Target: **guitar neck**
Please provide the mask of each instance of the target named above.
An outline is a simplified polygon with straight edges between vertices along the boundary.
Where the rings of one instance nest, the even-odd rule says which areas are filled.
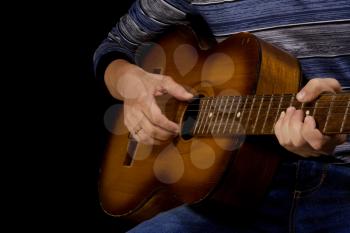
[[[203,136],[208,136],[212,135],[219,136],[230,136],[239,134],[250,135],[270,135],[274,134],[274,126],[278,119],[282,111],[284,111],[290,106],[303,110],[305,115],[313,116],[316,121],[318,129],[324,134],[350,133],[350,120],[348,116],[350,103],[350,92],[342,92],[335,94],[323,94],[315,101],[307,103],[301,103],[297,101],[296,94],[255,95],[243,96],[228,96],[204,97],[200,99],[197,118],[192,131],[192,135]]]

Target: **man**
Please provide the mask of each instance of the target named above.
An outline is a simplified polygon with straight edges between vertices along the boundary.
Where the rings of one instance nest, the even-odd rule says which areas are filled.
[[[180,100],[189,100],[194,96],[167,76],[149,73],[135,65],[136,52],[139,46],[159,35],[172,25],[186,23],[190,16],[202,17],[208,25],[209,29],[218,41],[240,31],[249,31],[260,38],[289,52],[299,59],[305,79],[310,80],[297,95],[298,102],[307,102],[313,100],[323,92],[338,92],[350,86],[350,1],[282,0],[259,1],[253,0],[232,1],[216,0],[139,0],[134,3],[128,14],[124,15],[97,49],[94,58],[96,75],[105,81],[107,87],[112,96],[124,101],[125,123],[129,130],[139,142],[147,144],[159,144],[179,134],[179,125],[169,120],[164,116],[155,102],[155,96],[168,93]],[[137,226],[130,232],[312,232],[350,232],[350,147],[346,140],[346,135],[325,136],[319,131],[312,116],[305,116],[301,110],[291,107],[282,113],[275,126],[275,133],[278,140],[283,147],[299,156],[299,159],[283,161],[277,173],[268,194],[254,216],[243,225],[233,219],[231,223],[222,223],[213,216],[204,214],[188,206],[184,206],[165,212]]]

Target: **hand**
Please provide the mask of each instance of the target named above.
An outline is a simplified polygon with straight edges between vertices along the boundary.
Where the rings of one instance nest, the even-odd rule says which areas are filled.
[[[315,119],[311,116],[304,117],[304,114],[302,110],[297,110],[293,107],[289,107],[286,112],[282,112],[279,119],[276,123],[274,128],[276,136],[280,144],[285,148],[290,151],[303,157],[319,156],[323,154],[327,155],[332,153],[335,147],[345,141],[346,135],[341,134],[332,136],[323,135],[316,127]],[[309,102],[315,100],[322,92],[331,92],[333,93],[341,91],[341,87],[339,83],[336,79],[326,78],[316,78],[309,81],[301,91],[296,95],[298,102]]]
[[[189,100],[194,96],[185,90],[182,86],[176,83],[171,77],[163,75],[149,73],[137,66],[129,63],[123,60],[116,60],[110,64],[105,73],[105,80],[107,87],[113,96],[124,101],[124,122],[126,126],[136,140],[142,143],[150,145],[154,144],[157,145],[162,144],[179,133],[180,129],[179,125],[166,118],[161,111],[155,100],[155,96],[159,96],[167,93],[180,100]]]

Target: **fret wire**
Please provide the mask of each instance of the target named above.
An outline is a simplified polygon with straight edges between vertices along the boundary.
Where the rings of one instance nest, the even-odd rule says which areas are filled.
[[[270,99],[268,108],[266,116],[264,120],[263,126],[261,130],[262,133],[264,129],[269,115],[269,110],[270,112],[271,105],[273,98],[273,94],[272,94]]]
[[[213,136],[215,129],[214,127],[216,123],[219,116],[220,110],[220,106],[221,108],[223,98],[221,97],[217,99],[220,99],[220,103],[218,107],[218,110],[213,112],[217,112],[213,126],[211,130],[211,133]]]
[[[238,104],[237,104],[234,115],[231,127],[230,128],[230,132],[231,134],[232,126],[233,126],[235,122],[235,118],[237,117],[239,106],[241,102],[241,98],[239,98]],[[240,116],[242,115],[241,113]]]
[[[227,96],[226,98],[225,107],[224,107],[222,115],[220,122],[220,125],[222,121],[225,114],[226,109],[229,98]],[[217,134],[219,134],[220,126],[217,128]],[[224,96],[223,98],[225,98]]]
[[[212,99],[208,99],[208,105],[206,106],[209,106],[209,111],[207,111],[207,117],[205,117],[205,119],[204,126],[202,130],[202,134],[205,134],[205,126],[207,126],[208,119],[210,119],[210,116],[209,116],[211,112],[211,107],[214,100],[213,97]]]
[[[261,109],[261,108],[264,98],[262,97],[259,105],[258,112],[257,113],[255,122],[253,128],[252,132],[254,132],[256,128],[256,127],[259,117]]]
[[[248,131],[247,127],[249,123],[249,121],[252,111],[253,105],[254,107],[255,100],[255,96],[253,96],[252,104],[250,109],[249,113],[245,127],[246,131]]]
[[[316,115],[315,114],[318,103],[318,101],[316,101],[314,107],[313,106],[313,111],[312,116]]]
[[[225,133],[225,131],[227,127],[228,122],[230,118],[232,108],[236,98],[234,96],[233,99],[231,103],[230,109],[229,110],[229,114],[228,114],[226,122],[223,133]]]
[[[219,99],[220,98],[213,98],[212,104],[213,103],[214,103],[215,100],[214,108],[212,112],[210,112],[208,118],[210,118],[209,124],[206,132],[208,134],[209,132],[212,133],[210,130],[210,127],[212,122],[213,114],[215,114],[215,111],[218,104],[217,103]],[[211,106],[210,109],[211,111]]]
[[[201,103],[200,106],[199,115],[196,116],[198,116],[196,122],[195,127],[193,131],[193,134],[195,134],[198,127],[199,124],[200,126],[200,122],[202,118],[201,118],[203,114],[204,111],[201,111],[204,109],[203,105],[204,105],[203,101],[200,99],[200,103],[202,101],[202,105]]]
[[[293,104],[295,98],[295,94],[292,94],[292,96],[290,100],[290,106],[289,104],[290,107],[294,105]]]
[[[349,108],[350,102],[350,100],[348,100],[347,108],[346,108],[343,119],[340,131],[341,134],[343,131],[343,130],[347,116]]]
[[[201,113],[202,114],[201,117],[198,130],[198,133],[200,133],[200,131],[203,126],[204,121],[205,117],[204,117],[206,113],[206,111],[205,111],[208,105],[209,100],[208,102],[208,100],[203,100],[203,107]]]
[[[236,133],[238,133],[239,128],[241,125],[242,120],[244,115],[244,111],[245,111],[248,99],[247,97],[245,101],[245,102],[241,111],[241,116],[237,125],[236,129]],[[230,132],[231,134],[231,130],[233,125],[231,125],[229,133]],[[245,130],[244,127],[243,130]],[[241,97],[240,100],[241,102]]]
[[[332,99],[332,103],[331,101],[330,106],[328,110],[326,121],[322,131],[324,133],[326,129],[330,115],[329,114],[331,111],[333,105],[333,101],[335,97],[335,95],[333,95]]]
[[[284,95],[283,93],[280,97],[280,99],[279,104],[277,109],[277,113],[274,120],[273,126],[271,130],[271,132],[274,132],[274,125],[275,125],[280,114],[279,111],[280,113],[282,101],[284,99]]]

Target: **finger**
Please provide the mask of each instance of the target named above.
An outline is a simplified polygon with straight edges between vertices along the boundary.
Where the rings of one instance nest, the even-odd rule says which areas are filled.
[[[152,124],[147,117],[144,117],[140,123],[140,124],[145,132],[153,138],[161,141],[165,141],[176,135],[167,130],[165,130],[157,126]]]
[[[297,150],[296,151],[294,147],[293,150],[289,150],[292,152],[306,158],[311,157],[318,157],[320,154],[320,152],[315,151],[311,146],[307,145],[306,146]]]
[[[277,122],[276,123],[274,127],[275,134],[278,140],[281,145],[284,145],[284,142],[281,128],[282,122],[285,116],[285,112],[283,111],[282,111]]]
[[[145,117],[142,112],[142,109],[138,108],[137,105],[134,105],[124,104],[124,120],[125,124],[130,132],[134,132],[133,131],[138,129],[140,124],[141,120]]]
[[[341,144],[345,142],[346,140],[346,135],[342,134],[337,134],[339,135],[325,136],[324,135],[325,140],[324,144],[322,148],[322,150],[324,153],[325,154],[331,154],[334,150],[336,146]]]
[[[129,112],[124,118],[124,122],[125,126],[126,126],[133,137],[138,141],[141,141],[135,132],[139,130],[140,128],[140,123],[141,121],[139,116],[138,117],[135,111],[135,113],[131,113]],[[139,110],[139,115],[141,115],[142,114]]]
[[[136,135],[139,139],[138,141],[143,144],[148,145],[160,145],[164,142],[162,142],[154,138],[152,138],[142,127],[141,131],[140,129]]]
[[[294,113],[295,109],[294,107],[288,107],[286,111],[286,114],[283,120],[282,121],[282,125],[281,130],[284,143],[283,145],[285,146],[289,146],[293,144],[292,143],[290,136],[290,125],[289,123],[291,119],[292,114]]]
[[[179,125],[171,121],[164,115],[162,113],[153,96],[151,96],[139,107],[141,107],[143,112],[148,119],[152,122],[152,124],[160,127],[165,130],[170,131],[170,133],[177,134],[179,133],[180,129]]]
[[[295,147],[301,147],[305,145],[307,143],[301,134],[301,130],[303,125],[304,113],[302,110],[295,110],[291,116],[289,123],[289,132],[292,143]]]
[[[331,92],[333,93],[341,91],[341,87],[339,83],[336,79],[330,78],[314,78],[309,81],[299,92],[296,97],[298,101],[303,102],[308,102],[313,100],[317,98],[321,93],[326,92]]]
[[[127,126],[134,139],[139,142],[143,144],[150,145],[160,145],[161,143],[159,140],[155,139],[150,136],[148,136],[147,132],[141,132],[145,130],[142,127],[140,130],[140,122],[134,119],[137,119],[137,117],[130,117],[126,119],[125,118],[125,123]],[[137,130],[137,134],[136,132]]]
[[[192,97],[193,99],[193,94],[189,93],[184,87],[174,81],[171,77],[167,76],[164,76],[162,82],[162,88],[163,88],[171,95],[180,100],[190,100]]]
[[[347,138],[347,134],[337,134],[333,136],[332,137],[332,138],[337,145],[339,145],[345,142],[346,142]]]
[[[327,140],[327,137],[322,134],[316,127],[316,123],[313,117],[311,116],[306,116],[304,120],[304,123],[301,131],[302,133],[302,135],[305,140],[311,147],[317,151],[321,151],[323,147],[323,146]]]

